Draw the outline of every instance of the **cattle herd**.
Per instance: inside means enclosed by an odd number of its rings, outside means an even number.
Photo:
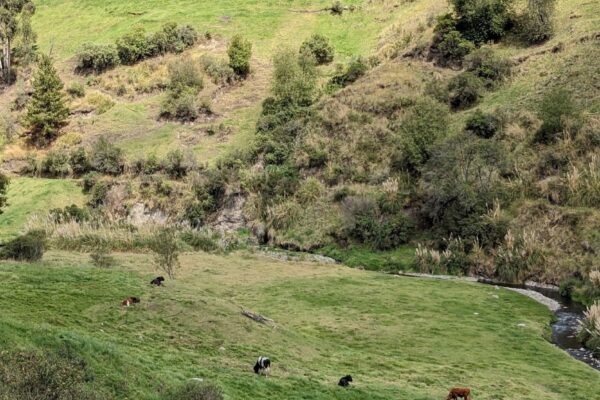
[[[267,356],[259,356],[253,368],[254,372],[259,375],[268,376],[270,372],[271,361]],[[471,400],[470,392],[471,392],[469,388],[456,387],[451,389],[445,400]],[[351,375],[346,375],[339,379],[338,385],[342,387],[349,387],[353,380]],[[121,306],[128,307],[141,301],[138,297],[128,297],[121,302]],[[150,282],[151,285],[158,286],[162,286],[165,279],[163,276],[158,276]]]

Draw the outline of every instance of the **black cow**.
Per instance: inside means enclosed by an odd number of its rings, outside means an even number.
[[[157,277],[150,282],[151,285],[161,286],[165,279],[164,277],[160,276],[158,277]]]
[[[353,380],[351,376],[350,375],[346,375],[339,380],[338,385],[344,387],[348,387]]]

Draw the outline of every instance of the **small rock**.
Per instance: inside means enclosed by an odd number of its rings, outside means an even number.
[[[474,315],[479,315],[479,313],[478,312],[474,312]]]
[[[219,346],[219,351],[223,351],[222,352],[227,350],[224,348],[226,347],[221,346],[220,348]]]
[[[196,377],[195,378],[191,378],[192,381],[201,382],[205,381],[202,379],[204,378]]]
[[[520,323],[516,326],[522,327],[526,327],[526,324],[522,323]]]
[[[494,299],[499,299],[499,296],[497,295],[492,295],[492,297],[496,298]]]

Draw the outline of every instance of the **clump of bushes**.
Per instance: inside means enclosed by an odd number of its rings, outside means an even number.
[[[459,110],[468,108],[478,103],[483,94],[483,85],[481,81],[477,76],[470,72],[464,72],[454,77],[449,81],[447,86],[448,96],[448,102],[451,108],[455,110]]]
[[[63,356],[50,353],[41,353],[30,351],[21,351],[13,352],[5,351],[0,354],[0,399],[15,399],[56,400],[60,399],[99,400],[106,398],[97,390],[93,390],[89,383],[94,380],[85,362],[72,356]]]
[[[456,65],[460,66],[465,56],[475,50],[475,45],[464,37],[458,30],[457,23],[454,17],[450,14],[445,14],[437,18],[437,23],[434,29],[434,37],[431,45],[430,54],[430,58],[435,59],[437,63],[443,66],[451,66]]]
[[[542,124],[535,134],[534,141],[538,143],[549,144],[554,143],[566,131],[570,128],[576,131],[579,126],[580,120],[580,112],[570,93],[564,89],[554,89],[545,95],[539,105],[538,115],[542,121]]]
[[[306,52],[311,53],[314,57],[318,65],[328,64],[333,61],[334,57],[334,50],[328,38],[319,34],[315,34],[305,41],[304,41],[300,48],[300,52]]]
[[[203,86],[203,81],[199,66],[194,63],[191,59],[186,59],[175,62],[169,65],[169,88],[161,106],[161,117],[163,118],[179,120],[183,122],[195,120],[199,114],[199,106],[197,100],[197,96]]]
[[[200,60],[200,63],[204,71],[211,79],[214,84],[219,85],[227,85],[232,83],[236,80],[236,75],[234,71],[228,63],[222,60],[217,59],[208,55],[203,55]]]
[[[71,172],[71,168],[69,164],[69,156],[66,152],[58,150],[58,151],[53,150],[48,153],[42,161],[40,167],[40,172],[45,176],[56,178],[67,177]]]
[[[116,146],[103,137],[94,144],[91,151],[90,164],[93,170],[99,172],[109,175],[119,175],[123,172],[125,164],[123,150]]]
[[[89,72],[100,73],[115,67],[121,62],[118,50],[116,46],[112,44],[105,44],[107,45],[87,43],[83,45],[77,53],[76,60],[76,72],[86,73]]]
[[[554,33],[554,27],[553,20],[556,4],[556,0],[528,0],[525,12],[517,19],[518,33],[523,41],[529,44],[539,44],[551,38]]]
[[[53,221],[57,223],[74,222],[82,222],[88,220],[90,216],[88,211],[84,208],[82,208],[74,204],[73,204],[62,209],[59,208],[50,210],[49,214]]]
[[[0,246],[0,259],[12,259],[20,261],[26,261],[31,262],[40,260],[44,254],[46,243],[46,232],[42,230],[32,230],[23,235],[19,236]]]
[[[344,87],[354,82],[367,73],[370,67],[366,60],[361,57],[357,57],[350,61],[348,65],[345,67],[338,65],[336,74],[330,79],[330,85],[334,87]]]
[[[485,87],[489,89],[493,88],[506,79],[509,75],[511,71],[512,63],[510,60],[503,58],[497,56],[491,48],[487,47],[483,47],[474,51],[465,58],[466,70],[472,73],[483,81]]]
[[[232,39],[227,51],[229,58],[229,65],[236,75],[244,79],[250,72],[250,60],[252,52],[252,44],[240,35],[235,35]]]
[[[491,138],[499,132],[502,127],[502,123],[500,119],[493,114],[487,113],[477,110],[466,120],[465,130],[481,138],[487,139]]]
[[[377,250],[390,250],[408,241],[413,228],[413,224],[410,218],[401,210],[394,208],[390,209],[389,204],[385,202],[383,198],[375,199],[364,196],[348,196],[342,202],[344,221],[344,225],[337,239],[345,242],[352,241],[367,245]]]
[[[148,35],[142,27],[138,27],[131,32],[117,39],[115,44],[98,45],[89,43],[82,46],[77,55],[77,71],[85,73],[91,72],[100,73],[121,64],[130,65],[148,58],[168,53],[179,53],[195,44],[198,39],[198,34],[194,28],[188,25],[178,25],[174,23],[166,23],[158,32]]]

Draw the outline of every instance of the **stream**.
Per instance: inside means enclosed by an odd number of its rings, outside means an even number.
[[[583,304],[573,301],[560,295],[557,289],[527,285],[512,285],[484,282],[483,283],[495,285],[510,288],[524,289],[537,292],[548,298],[556,301],[560,304],[560,308],[554,311],[556,321],[552,323],[552,335],[551,339],[553,344],[567,352],[573,357],[595,369],[600,371],[600,359],[594,357],[591,351],[585,348],[577,339],[577,335],[579,327],[579,321],[583,319],[586,308]]]

